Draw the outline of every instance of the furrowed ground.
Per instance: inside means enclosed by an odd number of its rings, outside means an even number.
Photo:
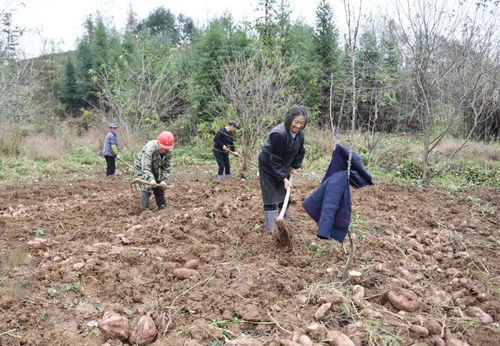
[[[439,189],[422,189],[385,179],[375,181],[375,186],[353,191],[353,211],[352,228],[356,251],[351,269],[362,273],[356,282],[343,282],[340,277],[349,252],[349,243],[343,248],[339,243],[315,238],[316,226],[299,204],[319,183],[321,176],[305,172],[298,174],[292,194],[294,201],[287,227],[293,235],[293,251],[281,248],[264,232],[258,178],[215,182],[200,166],[177,168],[169,181],[167,209],[158,212],[151,199],[151,211],[137,214],[139,192],[132,191],[125,179],[105,179],[96,175],[75,180],[58,180],[0,187],[0,345],[91,345],[133,343],[128,337],[106,339],[106,334],[97,326],[106,312],[115,312],[128,319],[131,331],[141,316],[150,313],[158,333],[152,345],[222,345],[235,339],[248,338],[233,345],[280,345],[305,333],[314,344],[333,344],[331,331],[341,331],[359,345],[409,345],[414,343],[458,345],[460,340],[473,345],[492,345],[500,340],[500,319],[499,188],[477,188],[466,193],[454,193]],[[402,289],[413,292],[417,297],[413,311],[403,311],[388,299],[387,291],[401,295]],[[172,272],[193,258],[201,261],[197,273],[189,279],[179,280]],[[322,315],[316,312],[324,303],[328,309]],[[309,245],[316,241],[318,248]]]

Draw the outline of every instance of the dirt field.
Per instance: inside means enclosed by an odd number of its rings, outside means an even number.
[[[128,319],[131,331],[141,316],[150,313],[158,332],[153,345],[223,345],[230,340],[245,337],[252,338],[232,345],[306,345],[307,337],[295,344],[285,342],[306,334],[313,343],[327,345],[335,330],[348,335],[355,344],[420,345],[460,345],[460,340],[473,345],[496,345],[500,339],[499,190],[476,189],[465,194],[454,194],[434,189],[423,191],[411,186],[385,181],[353,193],[353,227],[357,252],[351,269],[362,273],[356,285],[339,280],[348,255],[339,244],[315,238],[316,227],[297,202],[292,205],[292,221],[286,224],[293,234],[293,248],[290,253],[280,247],[264,232],[258,179],[215,182],[201,167],[176,168],[169,183],[167,209],[158,212],[152,198],[149,206],[155,210],[137,214],[139,193],[131,191],[126,180],[92,177],[76,180],[61,180],[0,188],[0,345],[100,345],[106,342],[105,333],[96,326],[106,312],[113,311]],[[318,185],[321,176],[302,173],[295,180],[293,199],[300,202]],[[400,311],[388,299],[387,291],[401,293],[403,287],[417,295],[413,311]],[[172,271],[192,259],[199,259],[201,264],[194,276],[185,280],[175,278]],[[124,337],[108,339],[108,345],[134,343]],[[322,304],[327,311],[320,317],[316,312]],[[319,244],[316,250],[310,246],[311,241]],[[309,328],[316,321],[322,326]]]

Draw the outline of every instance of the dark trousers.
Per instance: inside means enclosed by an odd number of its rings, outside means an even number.
[[[279,209],[277,208],[282,209],[284,202],[279,202],[281,203],[273,204],[264,204],[264,211],[273,211]],[[287,207],[287,210],[291,202],[291,198],[290,197]]]
[[[162,209],[165,208],[166,204],[165,194],[165,190],[161,188],[152,188],[153,191],[155,199],[158,209]],[[140,210],[143,211],[148,209],[149,199],[151,195],[151,191],[143,191],[141,197],[140,206]]]
[[[104,156],[107,164],[107,167],[106,176],[114,175],[116,166],[115,163],[115,156]]]
[[[230,169],[230,164],[229,157],[228,153],[224,152],[222,152],[214,151],[214,155],[216,159],[218,166],[218,175],[224,175],[224,171],[226,175],[230,175],[231,174]]]

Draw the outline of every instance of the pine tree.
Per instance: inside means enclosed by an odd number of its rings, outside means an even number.
[[[75,66],[76,70],[77,86],[77,96],[82,107],[87,105],[90,98],[92,94],[93,84],[91,77],[91,73],[95,68],[95,62],[93,53],[91,48],[91,44],[85,36],[77,45],[76,56],[76,62]]]
[[[192,18],[181,14],[177,17],[178,26],[179,40],[180,43],[187,43],[192,42],[194,37],[197,33],[198,31],[196,27]]]
[[[168,44],[172,46],[177,46],[179,43],[179,32],[177,27],[175,15],[169,10],[162,7],[159,7],[149,14],[148,17],[139,24],[139,30],[148,30],[154,36],[163,36]]]
[[[375,32],[371,30],[367,30],[361,35],[360,40],[358,54],[356,61],[357,77],[358,94],[357,103],[359,128],[366,128],[369,126],[374,126],[374,115],[375,107],[380,106],[375,102],[378,102],[380,94],[382,90],[381,79],[383,67],[381,53],[379,50],[377,37]]]
[[[0,65],[6,61],[13,61],[16,57],[17,51],[17,47],[19,44],[19,39],[22,35],[23,31],[19,27],[14,25],[12,19],[12,13],[7,11],[4,13],[0,13]]]
[[[293,43],[290,37],[291,23],[291,12],[290,5],[288,0],[281,0],[277,8],[276,13],[276,43],[280,50],[282,55],[286,56],[290,54],[291,47]]]
[[[276,39],[277,27],[275,20],[276,10],[276,0],[260,0],[258,6],[257,11],[262,12],[262,16],[257,19],[256,24],[256,29],[259,34],[259,37],[264,46],[272,51],[274,48]]]
[[[65,64],[63,77],[61,82],[61,86],[58,95],[61,100],[67,107],[71,114],[78,110],[82,105],[82,101],[78,93],[77,81],[77,77],[74,64],[73,64],[72,60],[68,58]]]
[[[341,72],[339,64],[339,55],[337,39],[337,31],[333,22],[333,11],[329,3],[325,0],[321,0],[318,4],[316,11],[315,43],[316,47],[316,52],[319,62],[321,72],[321,76],[318,87],[320,88],[320,112],[319,123],[323,124],[329,121],[330,103],[330,92],[332,77],[334,92],[338,100],[338,95],[342,93],[341,78]],[[334,105],[334,108],[338,109],[340,105]]]
[[[139,25],[136,12],[133,9],[132,4],[129,3],[129,6],[127,12],[127,16],[125,30],[127,33],[131,33],[136,34],[138,30],[138,25]]]
[[[95,32],[95,38],[92,43],[92,48],[95,59],[96,66],[99,70],[103,70],[109,62],[110,58],[110,44],[108,35],[106,27],[103,22],[102,18],[98,17]]]

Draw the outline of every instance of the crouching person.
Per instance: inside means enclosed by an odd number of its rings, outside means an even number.
[[[165,194],[166,180],[170,172],[172,152],[174,145],[174,137],[172,133],[168,131],[164,131],[158,136],[157,140],[149,140],[139,153],[135,162],[134,173],[135,177],[149,182],[152,184],[160,184],[164,187],[154,187],[143,185],[141,187],[142,192],[140,202],[140,212],[144,211],[148,209],[149,199],[153,191],[158,209],[164,209],[166,205]]]

